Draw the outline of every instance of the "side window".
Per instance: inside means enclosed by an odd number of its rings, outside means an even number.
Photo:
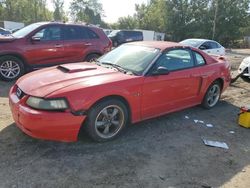
[[[200,49],[205,50],[212,49],[211,45],[210,47],[210,42],[207,42],[203,43],[200,47]]]
[[[88,39],[88,35],[85,28],[81,27],[73,26],[67,26],[65,29],[65,40],[75,40],[84,39]]]
[[[123,31],[119,31],[117,34],[117,39],[119,40],[123,40],[124,36],[124,32]]]
[[[90,29],[86,29],[87,33],[89,39],[98,39],[99,37],[95,32]]]
[[[219,48],[219,45],[215,42],[210,42],[210,44],[213,50],[214,49]]]
[[[206,64],[205,59],[201,56],[203,55],[198,54],[200,53],[194,52],[197,64],[198,65],[202,65]]]
[[[51,26],[44,28],[36,33],[33,37],[39,38],[42,41],[52,41],[61,40],[61,27],[57,26]]]
[[[164,54],[158,59],[156,63],[156,67],[160,67],[161,66],[166,68],[170,71],[179,70],[189,68],[194,66],[194,62],[191,55],[189,50],[181,49],[175,49],[170,51],[169,51]]]

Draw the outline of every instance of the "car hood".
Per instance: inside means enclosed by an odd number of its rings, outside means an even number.
[[[35,71],[31,73],[27,74],[20,78],[17,82],[18,87],[26,94],[39,97],[45,97],[54,92],[67,87],[75,84],[80,83],[83,88],[112,82],[131,78],[134,76],[124,74],[114,69],[111,69],[88,63],[74,63],[70,64],[66,64],[58,66]]]
[[[16,38],[12,36],[8,36],[0,35],[0,42],[11,42],[15,40],[16,40]]]

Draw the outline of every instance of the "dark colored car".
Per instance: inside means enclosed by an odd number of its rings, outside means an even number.
[[[43,67],[51,66],[59,64],[76,62],[87,61],[94,59],[111,50],[112,46],[112,43],[102,30],[96,27],[83,25],[59,23],[55,22],[38,22],[30,25],[18,31],[7,37],[0,37],[0,78],[6,81],[10,81],[16,79],[25,73],[31,70]]]
[[[143,39],[143,33],[140,31],[124,30],[115,30],[111,32],[108,36],[112,41],[114,47],[116,47],[124,43],[136,41],[142,41]]]
[[[10,31],[0,27],[0,35],[8,35],[12,33]]]

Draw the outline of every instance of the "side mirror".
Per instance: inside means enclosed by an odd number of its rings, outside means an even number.
[[[200,50],[206,50],[207,48],[206,47],[202,45],[202,46],[199,47]]]
[[[155,70],[152,72],[152,75],[156,76],[159,75],[167,75],[171,72],[166,68],[161,66],[159,67]]]
[[[32,36],[31,40],[34,42],[41,41],[41,38],[40,37]]]

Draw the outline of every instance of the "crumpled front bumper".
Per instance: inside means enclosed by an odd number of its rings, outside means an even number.
[[[41,139],[57,141],[64,141],[68,142],[77,141],[78,135],[80,128],[86,117],[87,116],[76,116],[69,112],[53,112],[36,110],[29,107],[25,104],[27,97],[23,97],[22,99],[19,99],[13,90],[13,87],[12,87],[9,94],[9,103],[13,118],[16,124],[23,132],[32,137]]]

